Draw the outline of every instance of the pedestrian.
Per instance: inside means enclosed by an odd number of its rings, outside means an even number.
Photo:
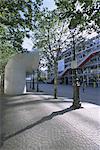
[[[82,85],[82,89],[84,93],[85,91],[86,83],[84,82],[86,82],[84,78]]]

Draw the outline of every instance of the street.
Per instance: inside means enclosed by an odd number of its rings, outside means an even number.
[[[95,104],[100,105],[100,88],[86,87],[83,93],[82,87],[80,87],[80,88],[80,98],[82,102],[89,102]],[[63,85],[59,84],[58,87],[58,96],[62,97],[71,98],[73,97],[73,89],[71,85]],[[39,86],[39,90],[45,92],[47,94],[53,95],[53,84],[46,84],[40,83]]]

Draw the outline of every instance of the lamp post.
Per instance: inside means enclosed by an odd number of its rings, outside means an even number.
[[[73,57],[71,66],[72,70],[73,84],[73,103],[71,107],[74,107],[72,108],[77,109],[81,107],[80,99],[79,95],[79,91],[80,85],[79,80],[77,74],[77,63],[75,51],[76,47],[75,49],[75,37],[74,32],[76,31],[72,32],[70,33],[72,33],[73,45]]]
[[[32,89],[34,90],[35,89],[34,82],[34,72],[33,70],[32,82],[32,86],[33,84]]]

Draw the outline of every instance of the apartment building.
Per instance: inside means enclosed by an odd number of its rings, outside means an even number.
[[[77,52],[76,50],[77,69],[78,76],[79,78],[81,83],[83,80],[85,81],[87,86],[92,86],[99,87],[100,85],[100,34],[88,40],[84,43],[84,47],[83,45],[78,45],[76,48]],[[72,57],[73,52],[72,48],[68,48],[67,50],[63,52],[62,56],[64,59],[64,69],[59,75],[60,82],[62,82],[68,84],[72,84],[72,71],[71,67]]]

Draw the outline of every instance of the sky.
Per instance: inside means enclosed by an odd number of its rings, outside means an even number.
[[[55,5],[54,0],[44,0],[43,3],[43,7],[47,7],[49,10],[53,10],[55,7]],[[23,45],[22,43],[23,48],[28,49],[30,52],[32,50],[33,44],[31,40],[25,37],[24,40]]]
[[[22,47],[26,49],[28,49],[28,51],[31,51],[33,46],[33,44],[31,40],[25,37],[24,40],[23,44],[22,42]]]
[[[56,8],[54,1],[55,0],[44,0],[43,3],[43,7],[46,7],[50,10],[52,10]],[[23,48],[28,49],[30,52],[32,50],[33,44],[31,40],[25,37],[24,40],[23,45],[22,43]],[[87,38],[90,38],[97,35],[93,33],[93,34],[87,36]]]
[[[43,6],[48,8],[50,10],[54,10],[52,9],[56,8],[54,1],[55,0],[44,0],[43,5]]]

